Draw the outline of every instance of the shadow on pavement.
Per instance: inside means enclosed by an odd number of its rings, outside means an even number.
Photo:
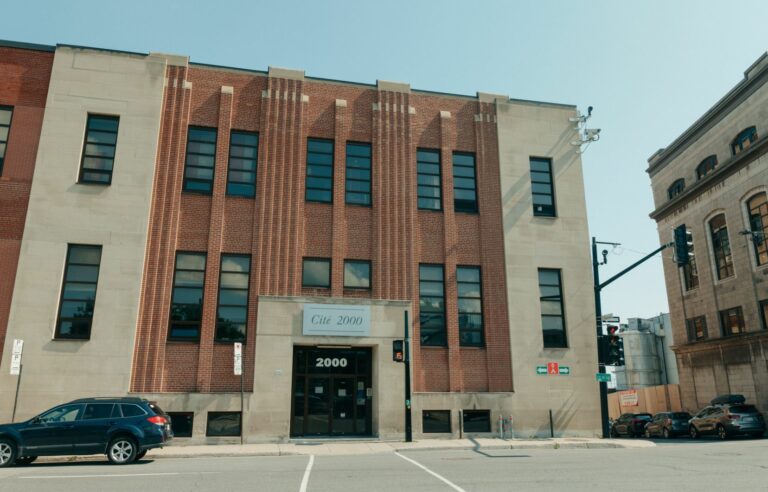
[[[106,458],[103,460],[85,460],[71,461],[35,462],[28,465],[16,466],[16,465],[12,468],[19,469],[54,468],[59,467],[71,467],[94,466],[108,466],[116,469],[129,470],[136,466],[145,465],[155,462],[151,459],[145,459],[126,465],[112,465]]]
[[[472,451],[476,453],[484,456],[490,458],[530,458],[530,455],[506,455],[502,454],[498,455],[494,454],[490,454],[487,452],[482,450],[480,444],[473,438],[468,438],[474,445]],[[503,449],[497,451],[504,451]]]

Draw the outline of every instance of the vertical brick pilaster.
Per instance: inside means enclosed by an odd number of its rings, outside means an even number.
[[[347,114],[347,100],[337,99],[335,103],[334,136],[333,212],[332,235],[331,291],[332,297],[343,297],[343,280],[344,268],[343,264],[346,253],[346,233],[347,229],[345,192],[346,150],[346,141],[348,137],[349,129]]]

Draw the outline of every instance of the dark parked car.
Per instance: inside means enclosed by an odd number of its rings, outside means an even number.
[[[53,408],[25,422],[0,425],[0,467],[29,464],[40,456],[106,454],[110,462],[117,464],[126,464],[142,458],[149,449],[163,447],[173,437],[168,415],[153,402],[134,397],[112,398],[90,398],[76,400]]]
[[[714,405],[706,407],[689,421],[689,433],[694,440],[702,435],[711,434],[717,435],[721,439],[726,439],[731,436],[740,435],[749,435],[755,437],[761,437],[765,432],[765,422],[762,415],[755,406],[750,404],[739,403],[735,404]]]
[[[626,436],[633,437],[637,437],[643,435],[646,423],[647,423],[652,419],[652,415],[648,413],[625,413],[613,422],[610,433],[612,437]]]
[[[655,414],[651,421],[646,424],[644,433],[646,438],[661,436],[665,438],[669,438],[676,435],[687,435],[689,430],[689,421],[692,417],[688,412],[663,412]]]

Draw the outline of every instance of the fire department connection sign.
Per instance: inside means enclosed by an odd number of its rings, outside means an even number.
[[[638,406],[638,395],[636,390],[628,390],[626,391],[619,392],[619,400],[621,406]]]
[[[364,337],[370,336],[371,313],[370,306],[331,304],[304,304],[303,321],[303,334],[309,336],[331,336]]]
[[[11,357],[11,361],[10,372],[11,375],[19,375],[20,373],[22,357],[23,347],[23,340],[19,339],[15,339],[13,345]]]

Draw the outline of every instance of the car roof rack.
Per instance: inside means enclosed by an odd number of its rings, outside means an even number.
[[[135,403],[144,401],[144,399],[139,397],[117,396],[113,397],[90,397],[73,400],[69,403],[81,403],[97,401],[113,401],[117,400],[125,402],[130,402]]]

